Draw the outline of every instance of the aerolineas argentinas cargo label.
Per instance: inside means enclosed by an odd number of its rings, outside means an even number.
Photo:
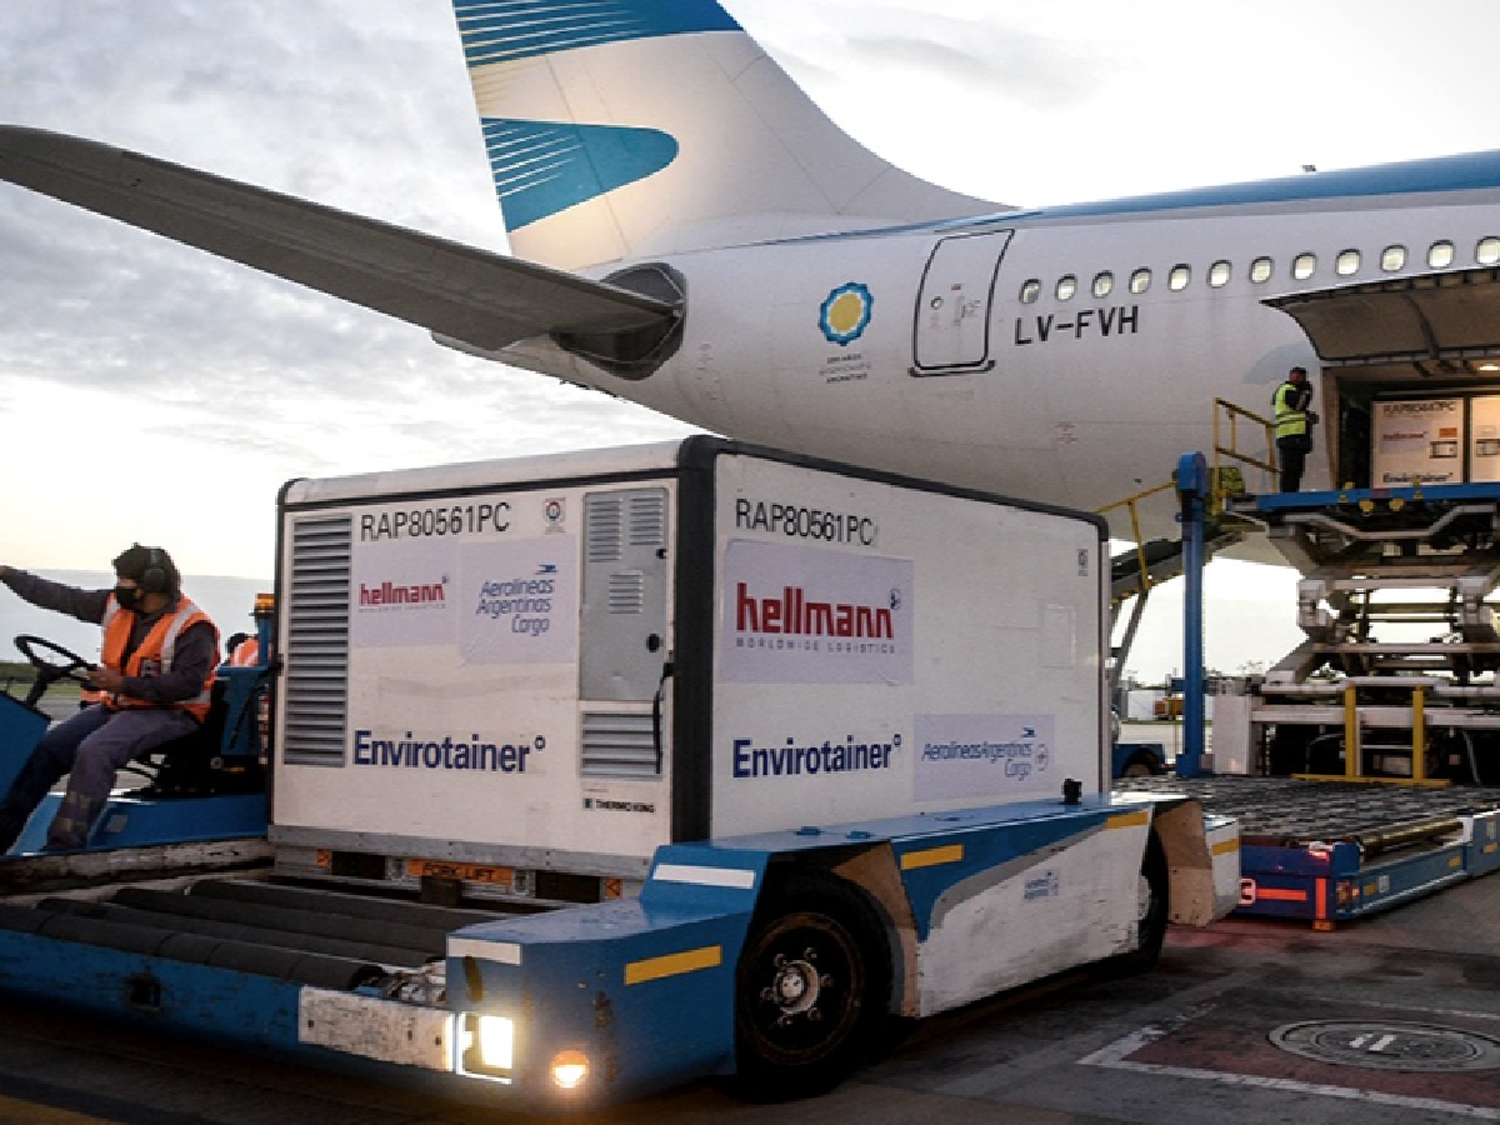
[[[913,674],[913,562],[909,560],[735,539],[727,545],[721,586],[720,671],[726,681],[758,683],[912,683]]]
[[[575,539],[569,535],[548,538],[470,543],[447,542],[383,543],[361,547],[352,563],[350,640],[355,648],[407,648],[430,645],[455,645],[463,665],[566,663],[576,658],[578,589]]]
[[[920,800],[966,797],[1007,797],[1022,794],[1056,792],[1061,782],[1057,775],[1055,717],[1047,714],[1013,715],[984,714],[970,715],[919,715],[916,722],[915,775],[915,797]]]

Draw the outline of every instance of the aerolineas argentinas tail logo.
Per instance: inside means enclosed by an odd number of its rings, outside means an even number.
[[[912,561],[735,539],[727,548],[721,593],[720,666],[726,680],[755,683],[910,683],[912,679],[913,566]]]

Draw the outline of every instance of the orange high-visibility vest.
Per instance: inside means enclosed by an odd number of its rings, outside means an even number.
[[[259,662],[259,647],[258,638],[250,637],[238,644],[227,660],[228,665],[234,667],[255,667]]]
[[[162,672],[170,669],[174,657],[177,638],[185,628],[200,622],[207,623],[214,630],[216,647],[218,633],[210,618],[186,597],[180,598],[176,613],[163,615],[153,626],[122,669],[122,659],[136,616],[133,612],[123,610],[112,594],[103,621],[104,637],[101,659],[104,666],[128,676],[138,676],[149,662]],[[201,722],[209,710],[211,686],[214,678],[211,670],[199,693],[192,698],[168,704],[157,704],[120,694],[105,697],[105,705],[111,708],[162,706],[189,711]]]

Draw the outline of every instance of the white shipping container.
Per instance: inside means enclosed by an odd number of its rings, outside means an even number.
[[[398,880],[445,870],[480,880],[489,864],[520,893],[544,870],[638,879],[660,843],[1058,797],[1069,778],[1088,796],[1105,790],[1105,526],[1097,519],[697,438],[685,442],[288,484],[283,494],[278,628],[286,670],[278,701],[272,838],[287,869]]]
[[[1475,395],[1469,399],[1469,463],[1468,480],[1476,482],[1500,482],[1500,395]]]
[[[1374,404],[1372,443],[1372,485],[1377,488],[1427,483],[1455,483],[1465,480],[1464,462],[1466,423],[1465,399],[1457,396],[1431,398],[1378,400]]]

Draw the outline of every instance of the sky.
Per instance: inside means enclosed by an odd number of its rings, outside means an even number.
[[[34,570],[99,570],[132,540],[168,546],[185,574],[270,578],[276,493],[285,480],[675,437],[687,427],[631,405],[437,347],[423,331],[4,184],[0,186],[0,561]],[[843,126],[883,156],[942,185],[1012,205],[1063,203],[1456,152],[1500,147],[1490,71],[1500,12],[1493,0],[1068,0],[950,0],[938,13],[918,0],[729,0],[730,10]],[[506,248],[449,4],[437,0],[0,0],[0,121],[75,133],[490,249]],[[1212,565],[1209,593],[1229,619],[1266,620],[1239,603],[1266,596],[1289,618],[1291,575],[1228,562]],[[1211,610],[1207,662],[1228,671],[1296,642],[1290,626],[1245,649],[1242,626],[1215,626]],[[1152,663],[1172,668],[1172,613],[1152,609],[1140,642],[1159,647]]]

